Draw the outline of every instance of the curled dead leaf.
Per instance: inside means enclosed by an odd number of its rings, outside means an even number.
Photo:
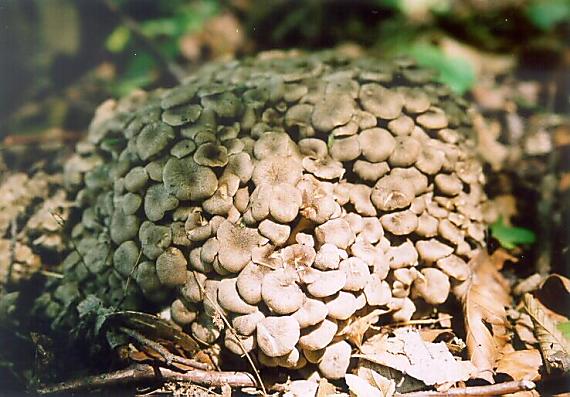
[[[492,258],[485,251],[480,251],[469,263],[472,272],[471,277],[454,289],[454,293],[462,303],[463,308],[468,356],[479,372],[478,377],[493,383],[493,370],[500,356],[500,352],[507,342],[509,337],[507,331],[508,322],[505,307],[511,303],[508,283],[499,272]]]

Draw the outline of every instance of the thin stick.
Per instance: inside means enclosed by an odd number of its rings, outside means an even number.
[[[490,385],[459,388],[454,388],[445,392],[431,391],[404,393],[405,394],[396,393],[394,397],[444,397],[467,396],[471,397],[484,396],[493,396],[533,390],[536,386],[533,381],[525,380],[520,381],[512,381]]]
[[[139,41],[146,48],[150,55],[156,59],[169,76],[179,83],[182,82],[186,74],[180,66],[166,59],[156,44],[149,38],[144,33],[137,22],[129,16],[122,12],[120,8],[111,0],[104,0],[104,3],[111,12],[118,16],[121,21],[133,34]]]
[[[236,341],[244,353],[246,359],[252,368],[254,372],[255,376],[259,383],[263,396],[267,396],[268,394],[260,374],[251,356],[240,339],[236,337]],[[199,282],[197,277],[195,276],[197,282],[202,294],[212,305],[222,320],[228,328],[236,336],[237,334],[236,330],[232,326],[228,320],[219,306],[217,302],[215,302],[206,294],[204,286]]]
[[[209,387],[220,387],[226,384],[233,387],[255,387],[256,383],[250,374],[242,372],[223,372],[196,370],[187,371],[183,373],[160,367],[156,368],[147,364],[138,364],[125,369],[113,372],[83,378],[41,387],[36,391],[40,394],[50,394],[66,392],[78,392],[83,390],[120,385],[141,383],[145,381],[165,381],[184,382],[196,384]]]
[[[177,363],[185,365],[191,367],[203,370],[210,370],[211,368],[208,364],[202,363],[195,360],[182,357],[176,355],[170,352],[164,347],[158,343],[147,338],[143,335],[136,331],[125,327],[119,327],[119,330],[124,333],[138,341],[140,343],[154,350],[162,356],[166,361],[169,366],[172,363]]]

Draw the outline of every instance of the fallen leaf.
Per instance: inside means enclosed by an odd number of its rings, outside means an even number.
[[[345,374],[345,380],[348,386],[350,392],[356,397],[384,397],[383,393],[378,389],[369,384],[368,382],[358,376],[350,374]]]
[[[536,299],[550,311],[553,313],[547,313],[553,317],[555,313],[559,317],[553,318],[559,322],[565,321],[563,317],[567,319],[570,318],[570,279],[560,275],[553,274],[546,278],[539,289],[536,293]]]
[[[288,392],[284,393],[283,397],[315,397],[319,384],[313,381],[305,380],[296,380],[288,384]]]
[[[525,309],[531,317],[533,321],[535,335],[539,342],[540,349],[542,353],[547,373],[551,373],[553,369],[560,369],[565,372],[570,370],[570,341],[565,338],[562,333],[557,327],[555,321],[550,318],[546,313],[541,303],[530,294],[525,294],[524,299]]]
[[[493,383],[493,368],[500,357],[499,353],[508,341],[507,326],[508,326],[506,308],[510,303],[509,287],[507,282],[499,272],[496,265],[486,252],[480,251],[469,263],[472,273],[470,278],[455,288],[454,292],[462,304],[463,308],[468,356],[479,372],[478,377]]]
[[[409,328],[401,328],[394,331],[394,337],[387,337],[383,335],[376,335],[367,340],[360,349],[362,353],[354,356],[371,362],[392,368],[421,381],[428,386],[467,381],[476,370],[470,361],[457,361],[449,351],[445,343],[425,343],[418,332]]]
[[[515,380],[528,380],[535,381],[540,379],[539,369],[542,364],[542,358],[539,350],[535,349],[531,349],[525,350],[514,351],[503,354],[497,365],[496,373],[505,373]]]
[[[520,340],[525,343],[526,347],[534,346],[539,342],[534,335],[533,331],[534,327],[531,317],[526,313],[521,313],[515,324],[515,331]]]
[[[336,393],[336,387],[332,384],[325,378],[320,378],[316,397],[327,397],[331,395],[335,395]]]
[[[380,316],[389,312],[388,310],[375,309],[367,315],[360,317],[350,323],[341,330],[337,335],[346,335],[346,339],[350,342],[352,342],[355,346],[359,347],[362,345],[362,341],[366,332],[370,327],[372,325],[378,322]]]
[[[387,397],[391,397],[395,394],[396,388],[396,384],[394,380],[385,377],[381,375],[373,369],[362,366],[358,368],[357,375],[361,378],[367,381],[369,384],[378,389],[382,392],[382,396]]]

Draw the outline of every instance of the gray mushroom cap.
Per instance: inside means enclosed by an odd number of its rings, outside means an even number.
[[[164,168],[163,173],[163,177],[166,190],[180,200],[203,200],[213,195],[218,186],[217,178],[214,172],[208,168],[197,164],[192,158],[187,157],[182,159],[173,158],[169,159]]]
[[[312,123],[316,129],[327,132],[340,125],[343,125],[349,122],[356,107],[356,103],[350,95],[346,94],[334,94],[323,97],[320,101],[316,103],[312,115]]]
[[[138,156],[143,160],[147,160],[161,152],[175,137],[175,133],[172,127],[162,122],[158,121],[147,125],[143,128],[136,138],[136,148]]]
[[[174,287],[184,285],[187,277],[186,270],[187,262],[182,252],[178,249],[174,247],[169,247],[166,251],[159,255],[156,261],[156,269],[158,278],[162,284],[168,287]]]
[[[126,277],[130,276],[134,270],[137,263],[140,259],[140,253],[139,248],[134,241],[130,240],[122,243],[118,246],[113,255],[113,265],[116,270],[122,275]]]
[[[371,128],[360,132],[358,139],[362,149],[362,153],[366,160],[375,163],[381,162],[387,160],[393,152],[396,146],[396,140],[387,130],[380,128]]]
[[[247,336],[252,335],[255,331],[258,323],[266,317],[261,311],[257,310],[256,311],[248,314],[241,315],[235,316],[232,320],[232,325],[239,334]]]
[[[397,92],[386,88],[376,83],[369,83],[361,86],[359,97],[361,103],[364,109],[365,110],[380,118],[389,120],[394,119],[400,116],[404,103],[403,97]]]
[[[257,311],[257,306],[251,305],[244,301],[239,294],[236,286],[237,278],[225,278],[220,281],[217,292],[218,294],[218,302],[223,308],[231,312],[241,314],[250,314]]]
[[[161,183],[156,185],[153,185],[148,188],[144,200],[144,208],[147,218],[151,221],[155,222],[161,220],[164,216],[165,212],[175,209],[179,203],[178,199],[169,193]]]

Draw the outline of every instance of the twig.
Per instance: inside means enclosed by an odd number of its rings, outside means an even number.
[[[263,397],[268,395],[268,394],[260,374],[251,356],[240,339],[236,337],[236,341],[244,353],[246,359],[252,368],[253,371],[261,389]],[[219,306],[217,302],[215,302],[206,294],[204,286],[199,282],[197,277],[195,277],[202,294],[212,305],[222,320],[231,332],[236,336],[237,332],[232,326]]]
[[[157,380],[164,381],[185,382],[197,384],[204,386],[219,387],[226,384],[235,387],[255,387],[256,383],[250,374],[242,372],[223,372],[196,370],[187,371],[183,373],[164,368],[156,368],[147,364],[137,364],[126,369],[104,374],[92,376],[74,380],[41,387],[36,391],[40,394],[51,394],[65,392],[78,392],[83,390],[120,385],[142,383],[140,382]]]
[[[191,367],[203,370],[210,370],[211,368],[208,364],[202,363],[192,359],[181,357],[169,352],[166,348],[158,343],[147,338],[143,335],[136,331],[125,327],[119,327],[120,331],[133,338],[142,344],[154,350],[162,356],[166,361],[169,366],[172,363],[177,363],[185,365]]]
[[[183,81],[185,76],[187,75],[181,67],[175,63],[171,62],[165,58],[156,44],[150,39],[144,33],[137,22],[129,16],[122,12],[118,6],[111,0],[104,0],[104,3],[111,12],[118,16],[121,21],[133,34],[147,50],[159,63],[169,76],[179,83]]]
[[[396,393],[394,397],[443,397],[466,396],[472,397],[481,396],[492,396],[508,394],[523,391],[529,391],[535,389],[536,386],[533,381],[525,380],[514,381],[482,386],[476,386],[461,388],[454,388],[444,392],[432,391],[428,391],[405,393],[404,394]]]

